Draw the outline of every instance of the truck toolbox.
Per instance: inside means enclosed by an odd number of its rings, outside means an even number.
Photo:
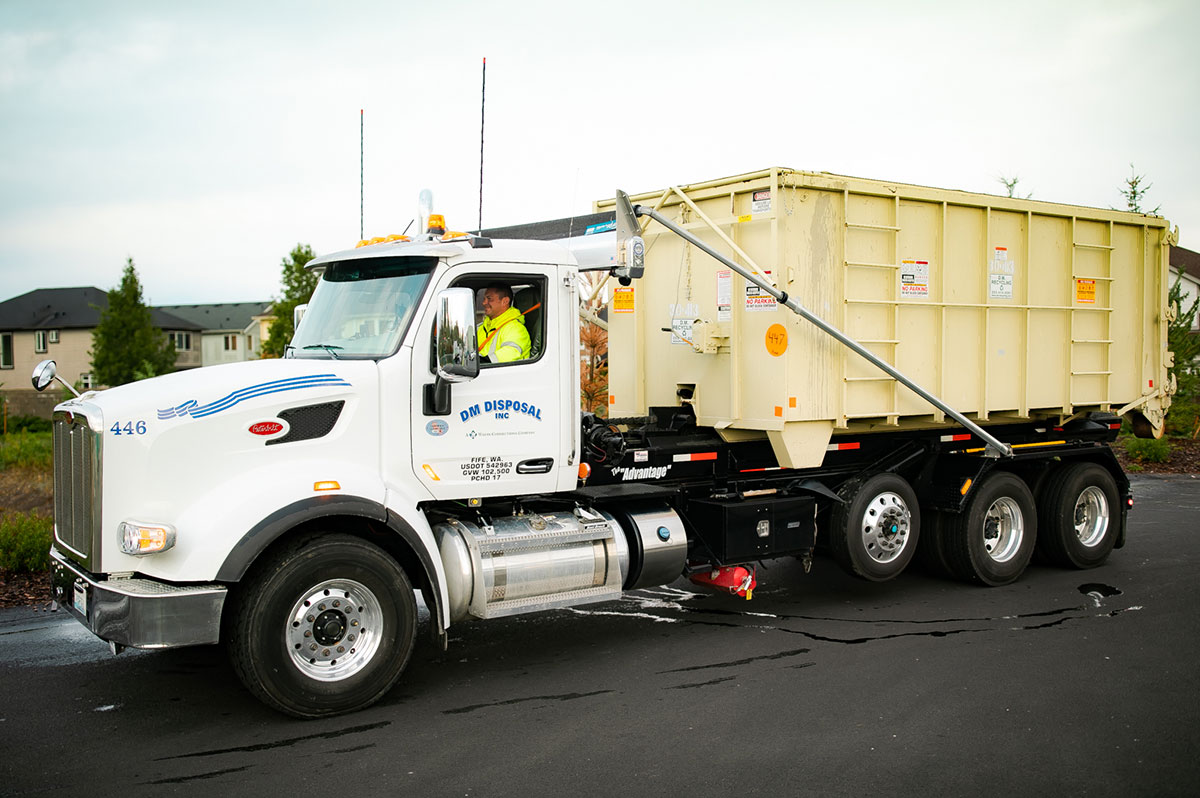
[[[658,211],[718,251],[767,276],[780,289],[979,424],[1065,417],[1084,411],[1134,412],[1139,434],[1160,435],[1169,397],[1165,322],[1169,225],[1160,217],[777,168],[630,197]],[[610,395],[611,416],[635,416],[690,396],[699,424],[716,428],[730,440],[767,435],[782,466],[819,466],[834,433],[941,426],[946,415],[719,263],[651,221],[643,223],[646,248],[644,278],[614,289],[610,320]],[[595,210],[609,210],[613,201],[600,201]]]

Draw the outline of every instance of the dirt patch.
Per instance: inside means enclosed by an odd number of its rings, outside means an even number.
[[[0,472],[0,511],[36,512],[48,516],[53,515],[53,479],[51,473],[30,469],[7,469]]]
[[[1170,458],[1164,463],[1145,462],[1134,460],[1127,455],[1120,441],[1111,446],[1119,462],[1126,471],[1136,473],[1200,473],[1200,440],[1178,439],[1169,440],[1171,448]]]
[[[0,608],[49,605],[51,601],[51,586],[49,572],[33,574],[17,574],[6,572],[0,572]]]

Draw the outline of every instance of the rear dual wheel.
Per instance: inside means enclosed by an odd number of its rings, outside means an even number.
[[[961,579],[991,586],[1010,584],[1020,577],[1031,559],[1037,536],[1037,513],[1032,493],[1022,479],[1008,472],[992,472],[977,486],[962,513],[948,519],[940,537],[940,549],[952,574]]]
[[[1095,463],[1081,462],[1062,466],[1050,474],[1041,495],[1039,522],[1041,531],[1038,541],[1038,550],[1049,562],[1065,567],[1083,569],[1095,567],[1103,563],[1112,551],[1120,530],[1121,513],[1116,482],[1108,470]]]

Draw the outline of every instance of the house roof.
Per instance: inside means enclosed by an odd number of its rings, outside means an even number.
[[[205,331],[241,331],[251,324],[253,317],[263,315],[271,304],[270,300],[255,302],[158,306],[158,309],[198,325]]]
[[[107,292],[94,287],[38,289],[0,303],[0,330],[16,331],[62,329],[94,329],[99,323],[101,310],[107,308],[108,302]],[[187,331],[203,329],[200,325],[156,308],[151,308],[152,323],[161,329]]]
[[[1182,247],[1174,246],[1170,248],[1169,262],[1172,267],[1186,273],[1192,277],[1200,281],[1200,253]]]

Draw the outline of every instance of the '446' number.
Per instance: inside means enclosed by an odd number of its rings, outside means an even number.
[[[146,421],[140,420],[135,422],[128,421],[123,424],[119,422],[114,423],[110,428],[110,432],[114,435],[144,435],[147,431]]]

